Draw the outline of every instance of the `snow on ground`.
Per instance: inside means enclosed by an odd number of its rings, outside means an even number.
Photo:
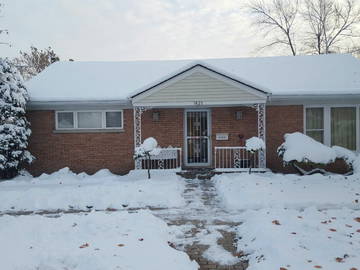
[[[268,174],[224,174],[215,177],[214,181],[219,195],[222,200],[223,206],[230,210],[262,209],[263,208],[289,208],[300,209],[314,206],[320,209],[329,208],[339,208],[346,207],[360,210],[360,175],[355,175],[346,177],[339,175],[324,176],[317,174],[309,176],[287,175],[266,173]]]
[[[250,264],[248,270],[279,269],[297,270],[312,269],[341,270],[360,269],[360,221],[354,219],[360,216],[360,211],[356,211],[345,208],[333,210],[318,210],[314,207],[304,209],[303,213],[293,209],[274,209],[248,210],[243,215],[244,223],[238,227],[238,250],[249,254]]]
[[[12,217],[7,215],[0,217],[0,252],[1,256],[0,269],[42,270],[59,269],[73,270],[78,269],[96,270],[113,269],[139,270],[152,269],[194,270],[199,268],[197,263],[190,260],[186,254],[170,247],[168,242],[175,236],[165,222],[155,217],[149,211],[140,211],[136,213],[130,213],[123,211],[110,213],[104,212],[94,212],[83,214],[64,214],[57,218],[36,215]]]
[[[84,174],[74,174],[67,167],[50,175],[45,174],[37,178],[34,178],[28,175],[20,176],[13,180],[0,182],[0,212],[15,211],[57,210],[59,209],[64,210],[75,209],[86,210],[90,207],[97,210],[102,209],[113,208],[120,209],[126,207],[180,207],[186,204],[182,195],[185,185],[174,172],[152,172],[152,179],[148,181],[146,172],[142,171],[137,172],[133,171],[129,174],[124,176],[119,176],[112,174],[107,170],[102,170],[91,176]]]
[[[245,252],[249,261],[249,270],[277,269],[288,270],[320,269],[333,270],[351,270],[360,269],[360,174],[347,177],[339,175],[325,176],[319,175],[305,176],[269,174],[236,174],[220,175],[215,178],[215,184],[224,207],[229,210],[240,215],[243,223],[237,227],[238,243],[238,252]]]

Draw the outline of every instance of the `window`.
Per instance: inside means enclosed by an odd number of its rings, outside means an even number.
[[[358,141],[359,136],[360,118],[358,115],[360,106],[349,106],[333,105],[335,106],[309,107],[305,108],[305,133],[314,139],[329,146],[337,145],[338,146],[344,147],[350,150],[360,150],[358,148],[360,144]]]
[[[96,128],[102,128],[102,113],[100,112],[77,112],[78,126],[78,128],[85,128],[89,129]]]
[[[306,134],[316,140],[322,143],[324,143],[324,109],[322,108],[307,108],[306,111]]]
[[[123,129],[123,111],[70,111],[72,112],[66,111],[68,112],[56,112],[56,129],[60,130],[62,129],[66,130],[77,129]]]
[[[122,112],[116,111],[118,112],[106,112],[106,127],[109,128],[121,128],[122,126]]]
[[[337,107],[335,108],[331,108],[331,145],[335,145],[344,147],[351,150],[356,150],[356,107]]]
[[[74,128],[74,116],[72,112],[59,112],[57,115],[57,124],[58,128]]]

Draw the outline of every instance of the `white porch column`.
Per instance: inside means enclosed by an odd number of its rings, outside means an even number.
[[[258,116],[258,137],[262,139],[265,143],[266,145],[266,105],[263,103],[261,103],[256,105],[256,108]],[[266,168],[266,149],[264,150],[259,152],[259,167],[262,168]]]
[[[142,142],[141,130],[142,114],[146,109],[144,108],[146,107],[134,107],[134,151],[135,149],[135,148],[140,146]],[[136,159],[138,160],[135,160],[135,169],[140,169],[142,168],[140,159]]]

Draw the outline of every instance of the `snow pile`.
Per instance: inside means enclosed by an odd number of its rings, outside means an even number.
[[[337,158],[335,150],[315,140],[310,137],[303,134],[304,133],[297,132],[293,133],[284,135],[285,142],[278,148],[278,154],[282,157],[283,161],[287,163],[292,161],[305,162],[311,162],[315,163],[328,164],[334,162]]]
[[[179,207],[185,204],[184,198],[182,196],[185,186],[184,182],[173,172],[153,172],[153,179],[148,180],[145,171],[133,171],[129,174],[124,176],[118,176],[111,173],[107,170],[102,170],[91,176],[84,173],[78,174],[72,173],[67,167],[50,175],[45,174],[35,179],[29,175],[20,176],[12,180],[0,183],[0,211],[15,211],[24,210],[28,211],[45,210],[63,210],[80,209],[80,210],[113,208],[120,209],[126,207],[145,207],[149,206],[158,207]]]
[[[253,137],[251,138],[246,140],[246,145],[245,143],[246,149],[247,151],[251,152],[255,152],[260,150],[264,150],[265,148],[265,144],[263,140],[257,137]]]
[[[320,211],[315,208],[308,208],[301,212],[297,210],[289,209],[265,209],[257,211],[249,210],[243,214],[243,224],[239,226],[237,234],[239,238],[238,245],[238,252],[242,251],[248,254],[247,258],[250,259],[248,270],[281,269],[291,269],[295,270],[314,269],[359,269],[360,263],[360,211],[356,211],[344,209]]]
[[[360,176],[356,175],[345,177],[340,175],[324,176],[317,174],[308,176],[286,175],[268,173],[266,174],[244,174],[218,175],[214,179],[218,194],[222,201],[223,206],[230,210],[260,209],[263,208],[283,208],[302,209],[307,207],[314,206],[320,209],[347,207],[354,209],[360,209]]]
[[[37,215],[13,217],[9,216],[0,217],[0,253],[2,258],[0,264],[1,269],[43,270],[54,269],[62,269],[73,270],[77,269],[98,270],[108,269],[155,270],[162,269],[185,270],[197,270],[198,266],[195,261],[191,261],[187,255],[170,247],[168,241],[172,241],[171,231],[165,222],[146,211],[139,211],[138,213],[118,212],[107,213],[103,212],[94,212],[79,215],[73,214],[62,215],[58,218],[51,218]]]

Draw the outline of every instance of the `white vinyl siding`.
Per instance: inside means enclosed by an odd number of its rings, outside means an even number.
[[[244,90],[231,84],[210,76],[201,72],[195,72],[190,75],[163,88],[141,99],[141,104],[178,103],[189,103],[200,102],[196,105],[207,104],[220,101],[225,103],[230,102],[234,102],[238,101],[243,103],[261,100],[262,98],[245,90],[247,86],[244,85]]]
[[[108,110],[104,111],[94,110],[88,111],[56,111],[55,116],[56,130],[85,130],[108,129],[123,129],[123,110]]]

